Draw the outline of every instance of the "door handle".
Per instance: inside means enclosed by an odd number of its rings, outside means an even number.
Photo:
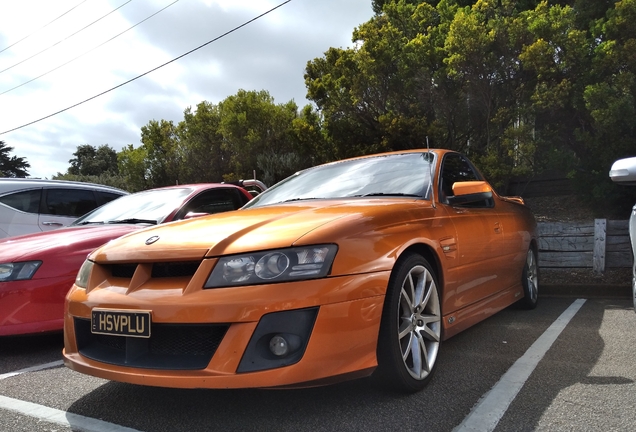
[[[62,226],[65,224],[58,222],[54,222],[46,221],[41,223],[43,224],[41,225],[50,226]]]
[[[500,223],[499,222],[495,222],[494,227],[494,231],[499,234],[501,231],[500,227]]]

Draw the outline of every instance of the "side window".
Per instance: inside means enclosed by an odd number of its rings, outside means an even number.
[[[99,204],[100,206],[116,199],[124,195],[122,195],[109,192],[99,191],[95,191],[98,196],[99,200]]]
[[[30,213],[38,213],[40,202],[42,189],[37,189],[33,190],[21,191],[5,195],[0,198],[0,202],[19,211]]]
[[[96,208],[97,204],[95,196],[92,190],[76,189],[46,189],[44,211],[41,213],[53,215],[78,217]]]
[[[453,196],[452,186],[456,182],[482,180],[481,176],[477,173],[468,160],[459,154],[450,153],[444,156],[440,180],[440,191],[439,189],[440,201],[448,205],[448,197]],[[492,199],[461,205],[465,207],[492,207],[493,204]]]
[[[225,212],[239,209],[247,202],[247,198],[242,195],[239,191],[233,188],[219,188],[202,192],[185,205],[183,209],[176,215],[175,219],[180,219],[184,218],[186,214],[191,212],[198,213],[206,213],[211,214]]]

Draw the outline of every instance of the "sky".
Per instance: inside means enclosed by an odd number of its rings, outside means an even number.
[[[182,121],[184,109],[205,101],[217,103],[241,90],[268,91],[277,104],[293,100],[301,107],[308,103],[303,75],[307,62],[321,56],[331,47],[351,47],[353,30],[373,16],[371,0],[292,0],[285,4],[284,0],[0,0],[0,140],[13,149],[9,156],[23,157],[30,164],[29,177],[48,178],[66,172],[78,146],[88,144],[97,147],[106,144],[118,151],[127,145],[140,146],[140,129],[152,120]],[[282,4],[276,10],[178,60],[171,61]],[[120,85],[143,74],[147,74],[125,85]],[[36,121],[62,110],[59,114]],[[170,61],[167,65],[146,73]]]

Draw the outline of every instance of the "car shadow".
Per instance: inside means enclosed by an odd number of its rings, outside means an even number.
[[[6,336],[0,337],[0,374],[2,374],[59,360],[61,360],[61,351],[63,347],[63,336],[61,332],[27,336]]]
[[[604,341],[601,331],[605,315],[613,310],[624,310],[629,312],[633,307],[630,300],[597,299],[587,300],[581,309],[572,319],[539,364],[528,381],[511,404],[508,412],[499,423],[497,430],[533,431],[547,427],[545,423],[558,419],[562,426],[568,424],[571,431],[577,429],[576,423],[590,414],[589,410],[611,402],[613,389],[607,386],[633,385],[634,379],[613,374],[621,371],[607,361],[613,357],[615,340]],[[593,430],[599,427],[610,431],[614,428],[601,417],[597,425],[586,421],[581,425]],[[591,406],[576,400],[593,399]],[[618,329],[614,328],[611,334],[619,335]],[[623,350],[629,362],[631,356]]]
[[[443,343],[435,375],[424,391],[409,395],[392,392],[378,386],[372,377],[324,387],[290,390],[191,390],[148,387],[114,382],[107,382],[74,402],[67,411],[141,430],[236,431],[296,431],[300,430],[323,431],[381,431],[398,429],[402,431],[451,431],[459,425],[477,402],[571,303],[573,299],[540,299],[539,307],[532,312],[508,308]],[[599,385],[628,383],[632,381],[619,377],[591,377],[590,370],[600,357],[605,346],[599,332],[606,305],[588,301],[574,318],[545,357],[550,366],[546,368],[543,360],[510,408],[520,401],[523,406],[529,399],[533,407],[531,412],[523,411],[525,418],[509,430],[533,430],[544,412],[563,388],[579,382]],[[556,380],[549,374],[554,362],[561,362],[567,373],[558,373],[560,379]],[[585,338],[585,348],[572,350],[572,343],[580,344],[580,338]],[[502,421],[518,421],[514,417],[510,420],[505,415]]]

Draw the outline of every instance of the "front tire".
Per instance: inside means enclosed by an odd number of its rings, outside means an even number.
[[[430,380],[434,371],[441,342],[441,315],[440,298],[435,274],[427,260],[417,254],[409,254],[398,261],[390,278],[384,305],[378,343],[378,376],[385,385],[397,390],[410,393],[422,390]]]

